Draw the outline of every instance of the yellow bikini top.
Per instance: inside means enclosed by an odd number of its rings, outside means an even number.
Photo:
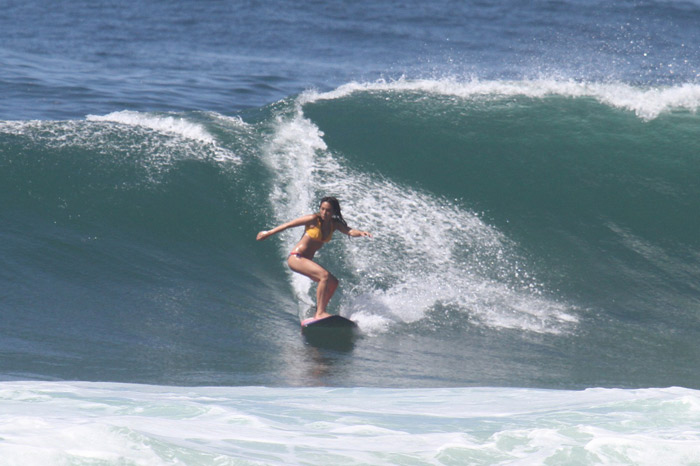
[[[311,238],[315,240],[320,241],[324,243],[328,243],[331,239],[335,228],[334,222],[331,222],[331,230],[327,238],[323,238],[323,234],[321,224],[321,219],[317,217],[316,225],[306,226],[305,233]]]

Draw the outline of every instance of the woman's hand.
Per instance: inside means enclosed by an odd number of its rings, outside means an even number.
[[[258,233],[256,239],[259,241],[263,240],[270,236],[269,231],[262,231]]]
[[[372,238],[372,234],[368,232],[364,231],[356,230],[351,230],[349,234],[350,236],[355,237],[367,237]]]

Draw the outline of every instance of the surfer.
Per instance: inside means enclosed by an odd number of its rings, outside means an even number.
[[[309,278],[318,283],[316,293],[317,297],[315,318],[319,319],[331,316],[325,310],[338,285],[338,279],[313,260],[315,254],[323,245],[331,240],[332,234],[336,230],[351,237],[373,237],[367,232],[350,228],[343,218],[339,202],[335,197],[324,197],[320,203],[319,212],[303,216],[266,231],[258,232],[257,241],[263,240],[277,233],[293,227],[304,226],[305,232],[288,257],[287,262],[290,269]]]

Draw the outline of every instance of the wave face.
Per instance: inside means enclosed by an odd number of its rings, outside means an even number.
[[[697,336],[700,186],[699,87],[695,85],[651,88],[566,81],[397,80],[347,84],[329,92],[308,92],[232,117],[210,112],[165,113],[116,112],[75,121],[0,121],[0,209],[3,258],[2,372],[5,378],[49,378],[179,384],[363,385],[396,386],[505,385],[550,387],[700,385],[695,367],[700,351]],[[329,309],[357,320],[364,334],[350,354],[319,355],[300,339],[297,320],[313,305],[313,284],[287,270],[283,260],[301,231],[288,231],[262,244],[254,241],[256,232],[314,210],[322,195],[337,195],[350,225],[372,231],[374,240],[335,238],[317,258],[342,281]]]

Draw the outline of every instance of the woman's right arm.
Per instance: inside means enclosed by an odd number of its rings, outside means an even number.
[[[259,232],[256,239],[259,241],[263,240],[271,236],[287,229],[308,224],[312,222],[315,218],[315,214],[309,214],[278,226],[272,229],[267,231],[263,231]]]

